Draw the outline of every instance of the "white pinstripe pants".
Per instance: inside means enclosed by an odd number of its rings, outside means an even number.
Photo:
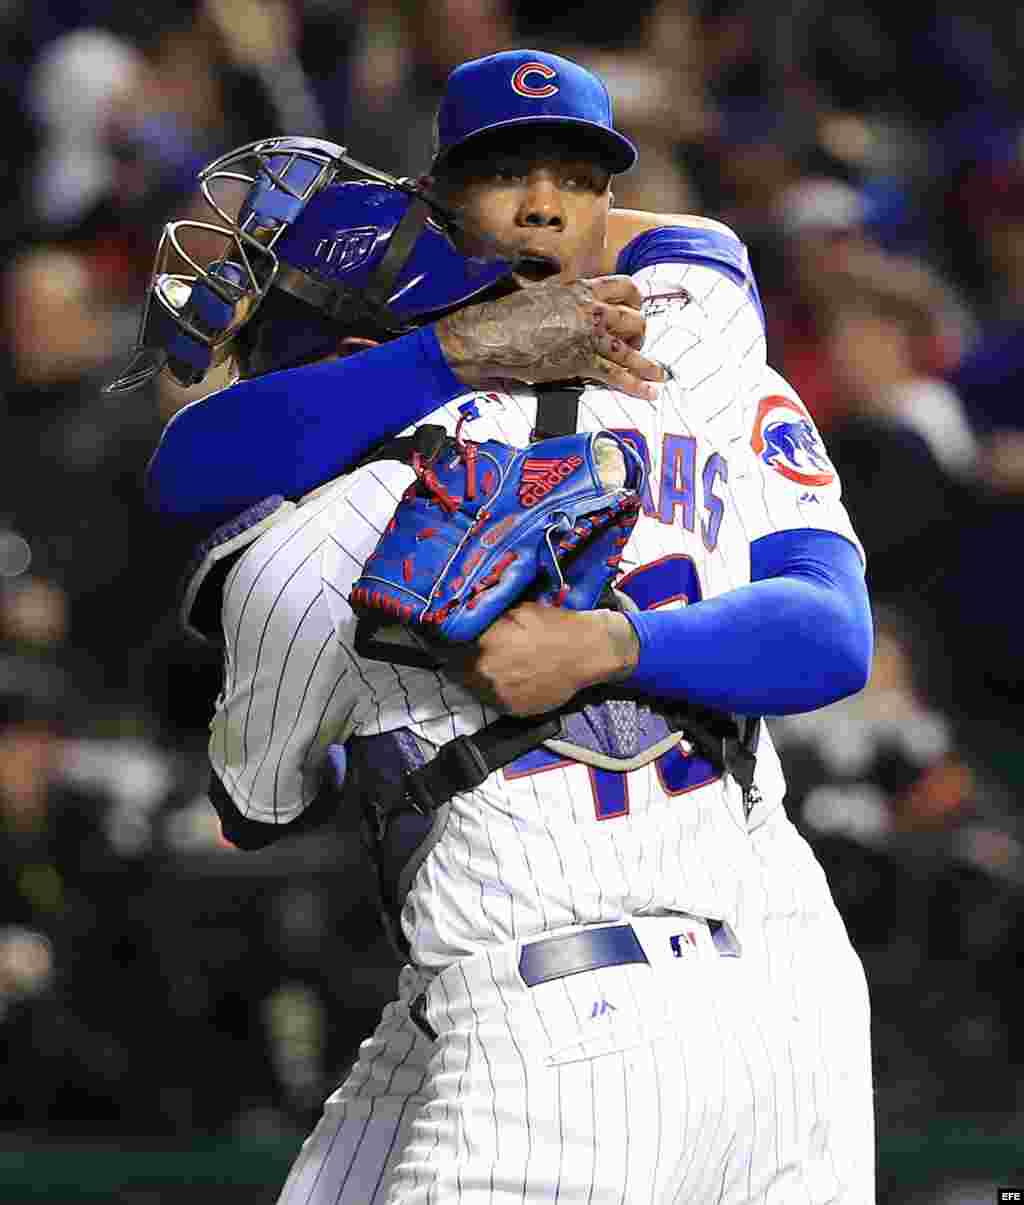
[[[720,956],[703,924],[676,916],[632,920],[650,963],[595,969],[527,989],[517,973],[518,948],[509,945],[457,963],[428,982],[426,1018],[438,1035],[432,1043],[409,1021],[408,1004],[426,981],[413,971],[403,972],[400,1001],[390,1006],[347,1081],[332,1098],[293,1168],[278,1205],[537,1205],[541,1202],[587,1202],[591,1205],[873,1205],[874,1160],[867,1003],[863,974],[835,912],[817,864],[790,825],[769,819],[751,839],[763,847],[764,880],[758,927],[751,920],[739,959]],[[809,905],[805,897],[818,877],[823,895]]]

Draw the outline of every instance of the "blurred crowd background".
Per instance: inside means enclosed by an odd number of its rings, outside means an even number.
[[[1023,628],[1018,597],[1024,492],[1024,12],[1015,6],[851,0],[841,8],[806,0],[783,12],[761,0],[637,0],[628,6],[503,0],[47,0],[4,0],[0,202],[0,1174],[52,1141],[134,1146],[280,1140],[290,1155],[391,992],[396,967],[377,930],[368,873],[348,824],[254,856],[226,847],[204,796],[206,731],[219,683],[219,661],[178,634],[175,591],[192,535],[161,527],[143,506],[143,470],[166,421],[190,395],[164,384],[125,397],[99,391],[131,347],[160,225],[194,207],[194,171],[216,154],[256,137],[290,132],[324,137],[399,175],[428,166],[433,110],[452,65],[499,48],[536,45],[585,61],[608,81],[621,127],[641,148],[640,167],[614,184],[620,206],[711,215],[731,224],[749,244],[768,314],[769,358],[801,391],[841,472],[849,511],[867,549],[878,636],[874,672],[865,693],[832,709],[772,724],[790,777],[789,811],[822,857],[873,992],[881,1201],[988,1202],[992,1185],[1024,1167],[1024,1022],[1019,993],[1024,908]],[[173,1201],[173,1191],[124,1186],[108,1200]],[[273,1200],[276,1181],[245,1199]]]

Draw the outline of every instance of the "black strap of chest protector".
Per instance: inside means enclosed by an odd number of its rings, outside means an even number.
[[[470,736],[460,736],[441,747],[436,756],[420,768],[404,772],[405,799],[401,802],[426,816],[451,800],[454,796],[481,785],[489,775],[559,734],[562,714],[605,699],[623,699],[623,688],[603,687],[576,696],[565,707],[540,717],[503,716]],[[717,770],[730,774],[742,789],[746,801],[753,802],[756,755],[760,732],[760,717],[740,717],[712,709],[665,701],[661,708],[675,729],[680,731]]]
[[[537,440],[576,432],[579,400],[584,388],[582,383],[567,381],[535,386],[538,399],[535,430],[531,433],[531,440]],[[434,460],[449,437],[443,427],[432,424],[423,424],[415,429],[411,435],[392,438],[379,444],[356,464],[351,471],[378,460],[395,460],[411,464],[413,452],[419,453],[428,464]]]
[[[579,399],[584,389],[583,383],[571,381],[560,381],[535,386],[537,397],[536,427],[530,436],[534,440],[576,433],[577,428]]]
[[[539,746],[543,741],[557,736],[561,726],[558,714],[550,714],[543,717],[525,717],[503,716],[470,736],[460,736],[442,746],[435,757],[418,769],[406,771],[403,777],[407,805],[425,815],[435,811],[457,795],[481,785],[495,770],[500,769]]]

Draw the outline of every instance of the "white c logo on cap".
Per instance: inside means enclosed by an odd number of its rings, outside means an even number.
[[[558,86],[550,83],[546,83],[539,85],[532,85],[527,82],[527,77],[531,75],[538,75],[548,82],[557,76],[555,69],[541,62],[528,62],[518,67],[511,80],[511,86],[518,95],[529,98],[545,98],[555,95],[559,90]]]

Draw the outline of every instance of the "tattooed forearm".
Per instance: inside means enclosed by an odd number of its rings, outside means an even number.
[[[582,282],[570,284],[538,285],[505,298],[465,309],[441,320],[437,326],[438,339],[455,374],[468,381],[503,376],[529,383],[581,376],[595,356],[601,319],[591,286]]]
[[[530,384],[573,378],[586,378],[602,381],[639,396],[651,396],[649,382],[662,380],[661,368],[635,350],[642,342],[645,322],[639,311],[639,295],[628,277],[610,277],[587,281],[541,283],[498,300],[473,306],[441,319],[434,327],[442,350],[455,375],[470,387],[478,387],[488,380],[506,378]]]

